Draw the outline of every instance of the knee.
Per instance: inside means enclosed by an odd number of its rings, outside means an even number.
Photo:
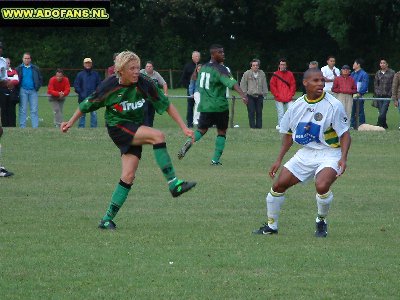
[[[126,183],[131,185],[133,182],[135,178],[135,174],[134,171],[126,171],[121,174],[121,180]]]
[[[316,192],[321,195],[326,194],[330,189],[330,183],[329,183],[325,181],[321,181],[321,182],[316,183]]]
[[[283,185],[278,182],[275,182],[272,187],[272,190],[277,193],[285,193],[287,189],[287,187]]]
[[[156,130],[153,136],[153,140],[154,144],[164,143],[165,141],[165,134],[162,132],[157,130],[157,132]]]

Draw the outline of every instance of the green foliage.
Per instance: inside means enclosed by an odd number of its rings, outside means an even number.
[[[274,0],[270,1],[182,0],[165,1],[147,0],[120,0],[111,2],[111,27],[104,28],[0,28],[0,39],[5,45],[5,55],[10,56],[15,66],[21,61],[22,52],[29,51],[33,54],[33,62],[44,68],[81,68],[83,58],[88,56],[93,58],[95,67],[104,68],[112,65],[112,53],[127,49],[135,51],[145,60],[152,60],[159,69],[181,69],[190,58],[191,52],[196,49],[202,53],[204,62],[209,59],[208,48],[211,43],[222,43],[226,50],[226,63],[233,71],[238,70],[242,71],[248,69],[248,61],[255,57],[260,58],[265,71],[276,71],[277,59],[283,56],[288,57],[292,70],[303,71],[310,60],[319,60],[323,65],[328,55],[336,55],[341,64],[349,64],[358,56],[366,59],[366,69],[371,72],[376,70],[379,57],[386,57],[394,69],[400,69],[400,51],[397,46],[399,42],[400,14],[400,5],[398,1],[378,0],[347,1],[343,0]]]

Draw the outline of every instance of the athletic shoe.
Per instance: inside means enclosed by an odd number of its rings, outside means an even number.
[[[178,159],[183,159],[188,150],[191,148],[192,144],[191,140],[187,140],[179,151],[178,154]]]
[[[327,235],[327,223],[323,220],[318,221],[320,222],[316,222],[316,227],[315,236],[318,237],[326,237]]]
[[[171,193],[174,198],[177,197],[193,188],[197,183],[195,182],[188,182],[179,180],[178,182],[172,190],[170,190]]]
[[[98,228],[106,230],[106,229],[111,230],[115,230],[116,228],[116,224],[111,220],[107,221],[103,220],[101,220],[99,226],[98,224]]]
[[[213,159],[211,162],[211,166],[222,166],[222,163],[218,161],[219,162],[215,162]]]
[[[0,168],[0,177],[8,177],[13,175],[15,174],[11,172],[6,170],[5,168],[1,167]]]
[[[278,234],[278,230],[273,229],[269,227],[267,223],[265,223],[258,229],[253,231],[252,233],[255,234],[270,235],[274,234]]]

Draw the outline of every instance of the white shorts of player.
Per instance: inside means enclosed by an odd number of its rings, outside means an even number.
[[[328,167],[334,169],[339,175],[341,171],[339,168],[338,163],[341,157],[341,148],[312,149],[308,148],[301,148],[284,166],[296,177],[302,182],[304,182],[310,179],[315,177],[321,170]]]

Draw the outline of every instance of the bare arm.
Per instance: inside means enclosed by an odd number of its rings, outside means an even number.
[[[74,114],[73,115],[68,122],[62,122],[60,127],[61,131],[65,133],[66,132],[70,129],[69,128],[73,126],[73,125],[83,114],[78,107]]]
[[[341,135],[340,139],[341,153],[342,153],[341,158],[338,163],[339,167],[341,172],[340,172],[336,175],[339,176],[344,173],[347,167],[347,159],[348,153],[351,143],[351,139],[349,131],[347,131]]]
[[[173,120],[177,123],[184,133],[187,136],[192,138],[193,141],[194,137],[194,132],[188,128],[182,119],[179,113],[175,107],[171,102],[167,110],[167,112]]]
[[[269,171],[269,176],[272,178],[274,178],[277,172],[281,165],[283,159],[285,155],[291,147],[293,144],[292,134],[285,134],[282,139],[282,143],[280,151],[277,159],[273,165],[271,167]]]
[[[163,91],[165,96],[168,96],[168,87],[166,83],[164,84],[163,85]]]

